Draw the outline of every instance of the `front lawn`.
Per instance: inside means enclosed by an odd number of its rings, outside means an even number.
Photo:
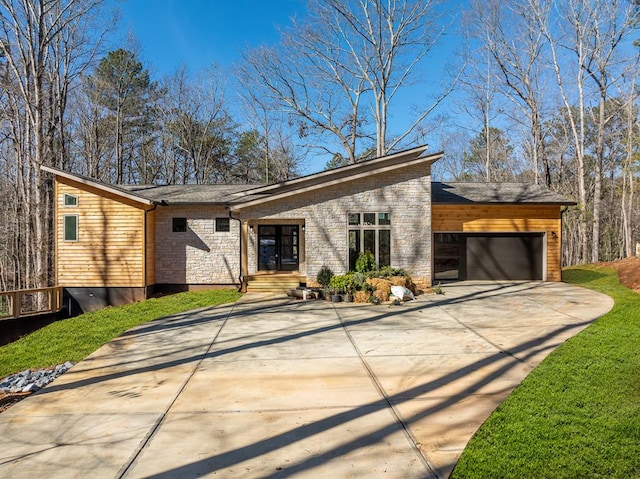
[[[588,265],[567,269],[563,274],[564,281],[605,293],[614,299],[615,305],[611,311],[557,349],[539,365],[490,417],[467,445],[451,477],[456,478],[640,478],[640,295],[620,285],[614,269]]]
[[[22,370],[44,368],[69,361],[76,362],[81,360],[104,344],[131,328],[140,324],[165,316],[203,307],[233,302],[242,295],[235,290],[223,289],[182,293],[148,300],[119,307],[108,308],[52,323],[12,343],[0,347],[0,378]]]

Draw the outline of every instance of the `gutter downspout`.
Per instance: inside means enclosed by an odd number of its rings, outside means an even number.
[[[239,287],[238,292],[242,292],[243,287],[242,262],[243,257],[242,254],[242,242],[243,238],[242,237],[243,233],[242,222],[239,218],[234,218],[231,209],[227,207],[229,214],[229,218],[232,220],[238,221],[239,227],[239,272],[238,277],[239,283]]]

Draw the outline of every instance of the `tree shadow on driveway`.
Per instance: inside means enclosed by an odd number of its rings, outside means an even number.
[[[199,477],[205,474],[222,473],[243,463],[284,449],[348,424],[356,428],[358,421],[385,411],[390,413],[394,420],[381,423],[373,429],[357,430],[354,435],[317,453],[300,457],[265,477],[288,477],[307,474],[319,467],[351,453],[388,442],[391,435],[403,434],[417,457],[423,464],[424,477],[446,477],[455,464],[456,454],[449,455],[447,461],[434,461],[415,435],[415,426],[425,419],[460,404],[483,387],[493,383],[517,367],[526,365],[528,359],[555,348],[559,340],[563,340],[592,321],[577,321],[548,329],[513,346],[501,349],[497,347],[456,368],[392,393],[382,386],[367,357],[358,351],[358,358],[378,390],[380,399],[370,400],[334,411],[327,409],[324,417],[258,437],[249,443],[220,449],[222,445],[203,449],[216,452],[205,455],[175,457],[176,462],[161,472],[152,472],[145,477],[163,478],[176,477]],[[182,392],[197,369],[206,359],[220,359],[236,353],[287,344],[305,338],[313,338],[332,331],[343,331],[353,343],[352,331],[381,323],[390,328],[406,314],[429,311],[442,306],[462,305],[504,294],[513,294],[512,284],[495,284],[452,297],[444,297],[411,302],[397,308],[364,307],[357,311],[363,316],[349,319],[343,308],[320,302],[293,302],[281,299],[263,300],[252,303],[247,298],[232,307],[219,307],[176,316],[144,325],[128,332],[116,341],[149,341],[151,347],[132,358],[128,349],[106,366],[92,367],[90,361],[83,371],[92,375],[51,384],[37,395],[46,395],[155,371],[170,370],[177,366],[192,365],[176,392],[176,397]],[[144,452],[171,413],[172,401],[116,476],[138,475],[138,460],[144,461]],[[248,325],[256,324],[256,333],[241,328],[231,343],[224,341],[220,333],[230,321],[246,321]],[[472,378],[450,393],[442,393],[444,388],[458,382],[462,378]],[[260,328],[260,318],[265,315],[277,319]],[[519,291],[538,288],[541,284],[519,285]],[[302,316],[315,318],[310,321],[298,321]],[[279,318],[284,310],[289,314],[288,319]],[[183,333],[185,342],[174,340]],[[499,395],[506,396],[510,390],[504,389]],[[399,412],[407,404],[413,407]],[[429,401],[419,401],[430,394]]]

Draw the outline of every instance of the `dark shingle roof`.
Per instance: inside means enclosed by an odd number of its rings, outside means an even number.
[[[244,184],[242,185],[131,185],[119,185],[120,188],[138,196],[157,202],[161,202],[169,204],[216,204],[214,203],[227,204],[230,200],[230,195],[259,186],[260,185]]]
[[[575,205],[575,202],[541,185],[521,183],[479,183],[445,182],[432,182],[432,202],[443,204],[467,204],[471,203],[490,204],[508,204],[517,203],[540,204]]]

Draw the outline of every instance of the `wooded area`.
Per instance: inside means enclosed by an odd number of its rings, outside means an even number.
[[[640,236],[640,207],[636,192],[640,166],[640,125],[638,121],[638,28],[639,0],[472,0],[462,13],[457,2],[426,0],[310,0],[306,14],[283,31],[280,44],[247,50],[232,73],[219,71],[215,66],[201,72],[178,71],[173,75],[154,79],[134,46],[104,47],[113,19],[103,0],[0,0],[0,205],[5,215],[5,227],[0,230],[0,291],[45,286],[53,283],[53,194],[51,180],[39,166],[53,166],[115,184],[259,183],[279,181],[301,175],[305,156],[322,151],[329,167],[357,162],[425,142],[443,147],[446,156],[434,170],[438,180],[476,181],[524,181],[544,184],[579,203],[564,214],[564,264],[617,259],[632,255]],[[442,52],[447,34],[462,39],[446,75],[435,78],[429,63]],[[410,104],[403,91],[421,91]],[[393,120],[404,117],[403,127]]]

